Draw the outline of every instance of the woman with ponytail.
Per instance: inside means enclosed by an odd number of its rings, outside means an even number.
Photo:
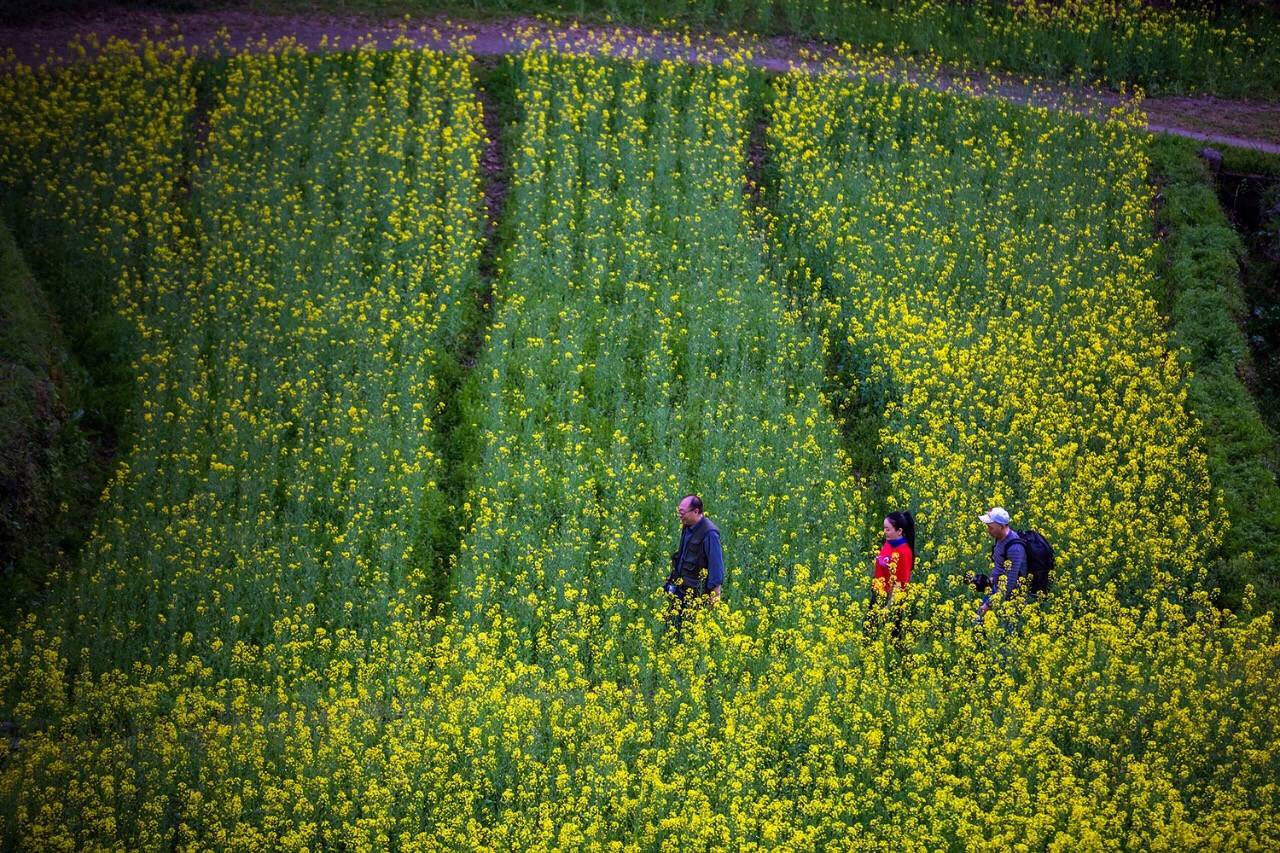
[[[883,597],[892,602],[894,591],[906,587],[909,582],[914,562],[915,532],[914,517],[910,511],[895,511],[888,514],[883,520],[884,542],[875,561],[873,591],[874,597]]]

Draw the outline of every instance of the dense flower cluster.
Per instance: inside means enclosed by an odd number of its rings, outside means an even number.
[[[171,276],[183,251],[185,210],[179,199],[190,119],[196,96],[192,56],[172,43],[144,41],[140,46],[114,39],[106,43],[75,42],[70,64],[36,69],[6,60],[0,80],[0,119],[4,142],[0,147],[0,181],[20,203],[25,230],[42,241],[68,247],[61,257],[75,266],[78,286],[93,291],[80,303],[97,310],[113,310],[142,331],[159,320],[177,285]]]
[[[894,503],[920,508],[937,549],[925,552],[941,567],[954,567],[973,522],[973,508],[998,503],[1016,509],[1022,522],[1039,524],[1063,552],[1063,580],[1100,586],[1112,580],[1129,589],[1168,588],[1201,579],[1205,548],[1221,534],[1194,422],[1185,411],[1185,381],[1152,298],[1144,136],[1130,113],[1099,123],[978,99],[958,100],[910,86],[884,86],[835,74],[819,77],[792,75],[782,81],[772,129],[779,167],[779,234],[796,289],[815,309],[828,308],[828,350],[857,386],[855,397],[883,412],[880,441]]]
[[[1280,644],[1269,619],[1218,613],[1195,587],[1196,561],[1215,536],[1212,494],[1182,399],[1184,379],[1142,289],[1147,267],[1141,145],[1130,117],[1100,124],[837,78],[779,80],[771,114],[776,212],[759,222],[744,193],[749,87],[742,61],[717,67],[530,54],[512,61],[517,87],[506,249],[499,261],[491,323],[467,393],[448,398],[436,379],[478,279],[480,113],[467,60],[409,51],[315,56],[288,47],[229,60],[196,158],[198,166],[158,308],[132,298],[143,347],[138,439],[108,490],[81,568],[44,611],[0,634],[0,718],[15,721],[17,744],[0,762],[0,838],[21,848],[315,849],[1055,848],[1274,846],[1280,842]],[[1061,549],[1058,589],[1042,606],[998,605],[981,625],[957,574],[984,556],[973,510],[992,499],[1029,512]],[[866,602],[883,501],[854,468],[844,420],[848,408],[874,412],[889,499],[920,509],[922,562],[895,615]],[[681,643],[664,624],[660,585],[677,532],[674,504],[688,490],[703,493],[729,558],[724,600],[687,621]],[[457,404],[480,438],[478,471],[455,516],[438,496],[442,452],[431,418]],[[432,525],[465,523],[449,608],[435,617],[424,595]],[[174,111],[190,112],[190,85],[165,85]],[[1119,517],[1132,541],[1100,528]]]

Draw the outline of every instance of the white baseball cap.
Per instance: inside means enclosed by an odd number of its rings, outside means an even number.
[[[979,515],[979,519],[984,523],[994,523],[1002,525],[1009,525],[1011,520],[1007,511],[1001,507],[994,507],[984,514]]]

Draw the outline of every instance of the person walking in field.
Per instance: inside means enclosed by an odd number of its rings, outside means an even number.
[[[994,541],[991,554],[992,567],[990,575],[977,575],[971,579],[979,592],[986,592],[977,612],[979,622],[990,608],[993,594],[1003,590],[1003,599],[1008,600],[1017,589],[1026,587],[1026,598],[1028,602],[1038,601],[1049,592],[1056,561],[1053,547],[1039,531],[1027,527],[1020,531],[1012,529],[1010,516],[1004,508],[995,507],[978,516],[985,525],[989,535]]]
[[[891,604],[895,593],[905,588],[910,581],[914,562],[915,538],[915,522],[911,511],[893,511],[883,519],[883,543],[874,563],[873,590],[873,600],[882,599]]]
[[[987,588],[979,607],[978,616],[980,620],[990,608],[993,595],[1002,593],[1003,599],[1007,601],[1017,588],[1027,569],[1027,548],[1017,532],[1011,528],[1011,518],[1003,507],[994,507],[978,517],[986,526],[987,533],[995,541],[991,552],[992,570],[981,585]]]
[[[903,638],[903,624],[906,613],[905,590],[911,579],[915,550],[915,520],[911,512],[902,510],[889,513],[883,520],[883,543],[873,563],[871,606],[866,627],[873,631],[879,630],[887,617],[893,639],[899,643]]]
[[[676,509],[682,525],[679,547],[671,556],[671,569],[663,588],[669,594],[668,621],[675,626],[676,636],[680,635],[686,608],[699,604],[713,606],[719,601],[724,577],[724,564],[719,529],[703,512],[703,503],[700,497],[690,493],[680,500]]]

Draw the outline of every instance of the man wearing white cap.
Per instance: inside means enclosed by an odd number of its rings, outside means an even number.
[[[992,551],[993,568],[990,577],[990,588],[993,593],[1000,590],[1002,577],[1004,581],[1004,598],[1008,599],[1025,573],[1027,566],[1026,546],[1010,526],[1011,518],[1003,507],[993,507],[987,512],[978,517],[986,526],[987,532],[995,541]],[[991,595],[987,594],[979,610],[980,616],[989,608]]]

